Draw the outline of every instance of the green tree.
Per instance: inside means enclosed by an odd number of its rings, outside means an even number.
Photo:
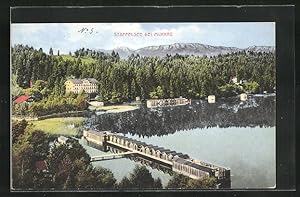
[[[23,121],[13,121],[12,124],[12,142],[14,145],[25,132],[26,126],[27,128],[28,122],[25,120],[21,120]]]
[[[50,137],[42,131],[40,130],[34,130],[30,135],[27,140],[28,140],[29,144],[30,144],[34,147],[35,151],[35,156],[38,158],[36,159],[42,160],[46,159],[49,151],[49,147]]]
[[[222,96],[227,97],[236,96],[238,94],[243,92],[243,90],[241,86],[234,84],[227,84],[223,86],[221,86],[218,88],[219,92],[218,94],[220,94]]]
[[[130,186],[131,184],[132,188],[137,188],[141,189],[146,188],[153,188],[154,186],[154,179],[148,169],[144,166],[136,166],[133,171],[129,176]]]
[[[90,156],[87,154],[85,149],[75,140],[69,139],[67,144],[60,145],[56,144],[50,148],[50,143],[54,139],[40,130],[34,130],[34,127],[28,126],[28,122],[24,121],[13,122],[12,129],[13,139],[12,162],[13,187],[17,189],[26,189],[30,188],[35,189],[77,189],[114,188],[116,181],[111,171],[103,168],[99,168],[95,169],[90,162]],[[46,172],[38,170],[36,164],[46,162]]]
[[[163,98],[163,91],[161,87],[162,86],[157,86],[155,90],[151,92],[150,92],[149,96],[151,96],[149,97],[155,99],[162,98]]]
[[[174,174],[172,178],[169,181],[166,186],[166,188],[170,189],[174,189],[183,188],[181,189],[187,188],[187,184],[189,179],[188,177],[180,174]]]
[[[259,84],[256,82],[246,82],[248,83],[244,83],[243,86],[243,87],[246,92],[253,93],[258,93],[259,89]]]
[[[87,109],[88,105],[87,101],[88,99],[88,95],[83,93],[79,94],[78,94],[77,98],[76,98],[74,106],[77,106],[77,110],[83,110]]]
[[[32,130],[32,128],[27,126],[23,129],[26,124],[23,120],[17,129],[23,128],[21,129],[24,130],[23,134],[19,137],[17,142],[13,144],[12,156],[13,186],[15,188],[21,188],[26,189],[39,187],[46,188],[50,180],[43,175],[38,172],[36,168],[36,162],[44,160],[49,149],[49,143],[48,145],[49,140],[47,136],[39,131]],[[16,127],[13,127],[13,132],[15,132]]]
[[[142,57],[139,55],[132,55],[127,59],[120,59],[119,55],[114,51],[110,54],[108,54],[83,48],[79,49],[74,52],[76,58],[72,59],[66,60],[60,56],[53,56],[53,49],[48,55],[39,50],[37,50],[32,47],[21,45],[15,45],[12,49],[12,74],[16,76],[14,87],[28,88],[31,78],[35,81],[40,80],[47,81],[47,88],[57,95],[63,94],[65,89],[63,84],[68,77],[74,76],[75,78],[86,77],[95,77],[99,82],[99,91],[102,101],[111,101],[116,102],[129,101],[140,95],[141,99],[156,98],[165,98],[182,96],[193,98],[200,98],[205,97],[211,94],[229,96],[234,94],[237,90],[231,90],[232,86],[227,86],[233,76],[237,76],[239,80],[244,80],[259,84],[258,87],[253,84],[246,88],[253,92],[274,91],[276,79],[275,56],[273,52],[269,53],[241,52],[208,57],[173,55],[175,56],[168,55],[165,57]],[[82,58],[92,58],[96,61],[83,63]]]
[[[127,177],[128,176],[124,176],[118,185],[118,188],[124,188],[122,189],[131,188],[133,187],[130,181]]]
[[[162,183],[160,178],[158,178],[154,180],[153,188],[158,189],[162,189],[163,188]]]
[[[180,174],[175,174],[170,180],[167,185],[166,188],[172,189],[176,189],[180,188],[185,189],[212,189],[216,188],[217,182],[216,178],[212,177],[204,177],[200,179],[196,180]]]
[[[32,173],[36,170],[34,168],[35,164],[34,149],[31,145],[26,142],[23,143],[19,145],[14,145],[12,153],[12,172],[13,183],[12,183],[14,188],[24,189],[33,188],[33,181],[34,173]]]
[[[49,55],[53,55],[53,50],[54,49],[50,48],[49,53]]]
[[[212,177],[204,177],[206,178],[197,179],[199,180],[190,179],[187,184],[187,188],[192,189],[212,189],[216,188],[217,183],[216,178]]]
[[[43,80],[39,80],[35,81],[35,82],[32,87],[34,89],[39,90],[37,91],[41,91],[47,86],[47,82]]]
[[[94,169],[90,163],[90,158],[83,147],[79,143],[75,141],[70,141],[69,144],[61,145],[53,148],[50,153],[47,160],[49,165],[49,170],[53,175],[53,179],[54,187],[58,189],[78,189],[113,188],[116,181],[111,171],[103,168]]]
[[[13,99],[14,99],[19,96],[22,95],[24,90],[18,85],[17,80],[17,76],[16,74],[12,74],[12,95]]]

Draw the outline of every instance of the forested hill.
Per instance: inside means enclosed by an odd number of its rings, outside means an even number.
[[[198,98],[212,94],[219,96],[228,96],[239,91],[260,92],[266,91],[271,92],[275,86],[275,56],[273,52],[252,52],[240,51],[228,54],[212,56],[167,55],[163,57],[142,57],[138,55],[131,54],[128,59],[121,59],[118,53],[113,51],[111,54],[96,52],[90,55],[81,54],[77,58],[76,55],[67,57],[60,55],[48,55],[41,49],[37,50],[32,47],[21,45],[17,45],[12,48],[12,69],[14,90],[19,86],[22,88],[28,88],[30,79],[34,82],[38,80],[43,80],[47,82],[47,87],[54,94],[64,94],[64,83],[66,79],[74,77],[79,78],[93,77],[99,81],[99,93],[102,100],[119,101],[133,100],[138,95],[143,99],[152,98],[165,98],[182,96],[190,98]],[[241,88],[229,83],[233,76],[237,77],[239,81],[243,80],[247,82]]]
[[[276,47],[270,46],[251,46],[243,49],[234,47],[216,46],[208,45],[197,43],[174,43],[176,44],[163,45],[153,46],[149,46],[141,48],[134,50],[127,47],[118,47],[111,50],[107,50],[101,49],[95,51],[87,49],[86,50],[82,49],[75,52],[78,55],[83,53],[81,52],[85,52],[90,55],[95,52],[112,53],[112,51],[119,54],[120,58],[128,58],[132,54],[138,54],[141,56],[153,57],[156,56],[163,57],[167,55],[167,54],[172,55],[177,55],[175,54],[184,55],[207,56],[217,56],[217,55],[230,53],[242,51],[244,50],[248,52],[252,51],[253,52],[274,52]]]

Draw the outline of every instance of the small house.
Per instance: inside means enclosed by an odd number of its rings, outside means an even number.
[[[239,83],[238,82],[238,78],[235,76],[233,76],[230,81],[235,84]]]
[[[16,104],[27,102],[32,100],[34,98],[31,96],[23,95],[21,96],[16,99],[15,99],[14,103],[18,103]]]
[[[241,94],[240,95],[240,100],[242,101],[246,101],[247,99],[247,94],[243,93]]]
[[[208,103],[215,103],[215,95],[209,95],[208,98]]]
[[[60,136],[60,138],[59,136],[57,140],[59,144],[66,144],[69,139],[70,138],[68,138],[64,136]]]

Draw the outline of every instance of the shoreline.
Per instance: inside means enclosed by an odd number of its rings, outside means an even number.
[[[56,113],[40,116],[20,116],[12,115],[11,120],[13,120],[20,121],[24,119],[27,121],[35,121],[49,119],[53,118],[70,117],[83,117],[87,115],[89,113],[120,113],[140,109],[140,106],[137,104],[124,103],[126,104],[119,104],[113,105],[101,106],[89,105],[88,109],[83,111],[70,111],[66,112]],[[276,96],[276,93],[268,93],[266,94],[247,94],[248,96],[253,97],[261,97]],[[220,97],[216,99],[220,100],[233,99],[238,97],[238,94],[237,96],[227,97]],[[206,98],[202,99],[190,99],[193,100],[202,100],[204,101],[208,99]],[[140,103],[143,104],[145,103]]]
[[[43,120],[53,118],[57,118],[74,117],[82,117],[86,115],[86,114],[90,112],[87,110],[83,111],[71,111],[67,112],[55,113],[41,116],[37,116],[31,117],[33,116],[14,116],[13,114],[11,119],[14,120],[20,121],[20,120],[33,121]]]
[[[119,113],[124,112],[131,111],[141,108],[137,105],[123,104],[118,104],[116,105],[99,106],[95,106],[91,105],[87,108],[90,110],[96,113],[98,112],[109,113]]]

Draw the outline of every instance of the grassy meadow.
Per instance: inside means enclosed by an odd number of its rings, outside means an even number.
[[[88,57],[80,57],[80,58],[82,62],[82,63],[87,64],[91,64],[96,62],[96,60],[92,58]],[[61,55],[59,56],[63,58],[63,60],[68,60],[73,61],[77,59],[76,57],[68,55]]]
[[[31,121],[32,125],[34,129],[41,130],[47,133],[54,135],[55,135],[76,136],[82,128],[83,123],[84,119],[83,117],[66,117],[62,118],[53,118],[42,120],[35,121]]]

